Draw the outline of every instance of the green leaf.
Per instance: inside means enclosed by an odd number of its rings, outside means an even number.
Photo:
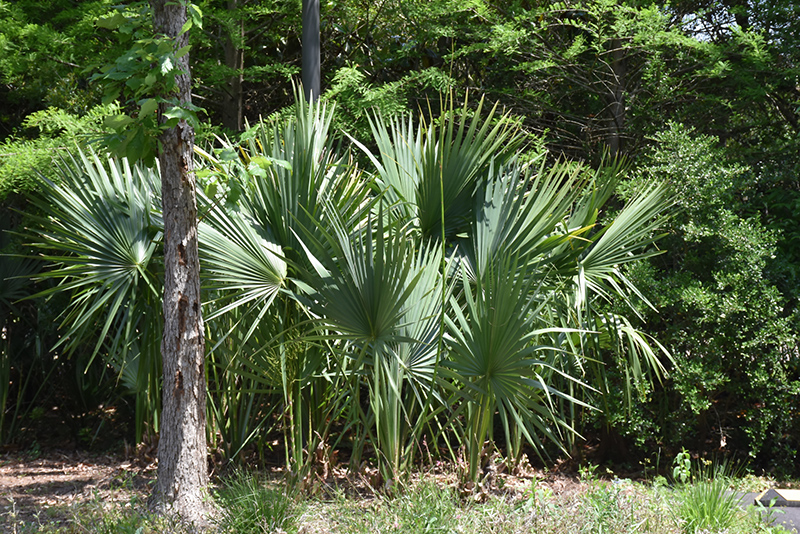
[[[265,178],[267,175],[266,171],[259,165],[253,162],[249,164],[247,169],[250,174],[263,178]]]
[[[160,69],[161,73],[165,75],[170,73],[174,69],[174,65],[171,58],[169,56],[163,57],[160,61]]]
[[[229,148],[225,148],[220,151],[219,156],[220,161],[225,162],[238,161],[239,157],[235,150]]]
[[[175,121],[172,125],[177,124],[177,121],[184,120],[189,123],[194,125],[197,121],[197,117],[193,112],[183,108],[179,106],[171,106],[165,110],[163,115],[168,119]]]
[[[126,141],[126,156],[135,161],[146,158],[148,155],[148,148],[147,144],[148,138],[142,125],[137,125],[137,127],[131,130]]]
[[[106,127],[117,130],[122,129],[135,121],[129,116],[125,114],[118,114],[106,118],[103,123]]]
[[[132,90],[135,95],[138,91],[142,86],[144,81],[141,77],[137,76],[132,76],[129,74],[126,76],[128,79],[125,85]]]
[[[261,156],[257,157],[252,157],[251,162],[256,164],[265,170],[270,167],[274,165],[290,171],[292,170],[292,166],[290,162],[282,159],[278,159],[267,156]]]
[[[218,184],[215,182],[210,182],[205,186],[204,191],[207,197],[214,199],[216,196],[218,188]]]
[[[96,22],[96,27],[112,30],[119,28],[127,20],[125,16],[118,12],[113,15],[109,17],[100,18]]]
[[[181,29],[179,35],[183,35],[185,33],[190,30],[193,25],[193,21],[192,19],[188,19],[184,24]]]
[[[190,50],[191,49],[191,45],[186,45],[178,50],[175,54],[176,59],[178,59],[182,57],[187,54]]]
[[[263,157],[259,156],[257,157],[253,157],[251,160],[252,163],[257,165],[261,167],[263,169],[267,169],[267,168],[272,166],[272,161],[270,161],[267,157]]]
[[[158,105],[158,101],[154,98],[144,100],[141,104],[140,112],[138,117],[142,118],[152,113],[157,109]]]
[[[195,4],[189,4],[188,8],[189,20],[201,30],[203,26],[202,21],[203,16],[201,8]]]

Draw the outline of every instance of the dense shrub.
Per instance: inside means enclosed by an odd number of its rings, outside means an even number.
[[[642,441],[653,437],[670,446],[688,445],[704,451],[744,452],[763,467],[791,471],[800,438],[797,416],[800,406],[800,375],[797,362],[797,334],[792,319],[792,295],[781,291],[775,280],[788,275],[778,247],[780,232],[766,227],[758,213],[752,211],[752,198],[757,194],[752,171],[731,161],[715,137],[701,136],[675,124],[656,138],[657,144],[640,166],[639,178],[655,179],[668,183],[680,207],[668,226],[666,238],[659,243],[668,253],[631,266],[627,273],[660,311],[642,308],[646,330],[672,350],[679,367],[665,386],[652,393],[650,402],[626,422],[625,433]]]

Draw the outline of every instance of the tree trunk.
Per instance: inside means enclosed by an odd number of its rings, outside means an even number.
[[[611,116],[608,120],[607,134],[606,138],[610,154],[615,157],[619,156],[623,148],[623,139],[625,123],[625,86],[626,76],[625,51],[622,40],[614,38],[611,42],[611,68],[610,93],[607,98],[609,110]]]
[[[238,71],[229,78],[222,104],[222,118],[224,127],[236,132],[243,131],[243,95],[242,90],[244,62],[244,51],[243,47],[244,31],[243,20],[240,19],[236,27],[227,32],[223,46],[226,67]],[[228,11],[234,14],[238,7],[238,0],[228,0]]]
[[[158,509],[166,513],[175,513],[186,522],[202,528],[206,525],[210,504],[205,493],[208,480],[205,409],[206,397],[203,323],[201,313],[195,184],[193,165],[194,130],[188,123],[182,121],[161,134],[159,160],[161,169],[165,251],[164,255],[165,269],[163,312],[165,321],[162,342],[163,374],[163,402],[159,437],[157,483],[153,497]],[[187,16],[185,5],[168,0],[151,0],[156,33],[176,39],[176,49],[185,46],[188,40],[188,34],[179,35]],[[176,77],[179,101],[191,101],[188,54],[179,59],[182,73]]]
[[[321,88],[320,59],[320,7],[319,0],[302,0],[302,79],[305,98],[310,102],[319,98]]]

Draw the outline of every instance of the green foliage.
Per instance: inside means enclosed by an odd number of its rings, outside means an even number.
[[[460,497],[457,490],[440,475],[423,477],[406,490],[393,497],[377,494],[366,496],[336,488],[321,497],[286,496],[280,483],[254,472],[236,472],[220,478],[214,497],[219,509],[215,527],[220,533],[327,532],[334,534],[429,534],[445,532],[487,532],[507,534],[528,534],[532,532],[547,534],[677,534],[690,531],[677,515],[684,498],[683,494],[622,479],[584,481],[572,491],[555,494],[552,489],[563,481],[518,481],[521,485],[497,495],[489,494],[480,502]],[[23,521],[24,503],[11,502],[11,509],[0,517],[0,526],[10,532],[48,534],[83,534],[87,532],[144,534],[169,533],[174,534],[189,533],[191,529],[173,519],[153,516],[144,510],[143,494],[136,492],[130,499],[120,500],[129,491],[115,488],[114,499],[104,500],[105,492],[98,493],[89,502],[40,510],[33,520]],[[735,509],[727,528],[697,531],[734,534],[789,534],[785,528],[769,524],[769,517],[761,518],[759,509],[750,505],[747,511]]]
[[[111,500],[118,506],[109,506],[109,502],[98,494],[94,494],[91,500],[74,504],[69,510],[69,520],[65,522],[59,522],[53,521],[52,526],[45,522],[39,521],[39,528],[31,531],[43,534],[53,533],[75,534],[89,532],[100,534],[157,534],[161,533],[188,534],[195,531],[188,526],[180,522],[178,518],[154,514],[146,508],[145,498],[135,494],[125,502]]]
[[[59,171],[53,160],[60,153],[65,157],[69,150],[96,140],[106,133],[103,123],[104,119],[118,110],[117,106],[113,105],[95,106],[82,115],[73,114],[59,108],[51,108],[33,113],[24,120],[22,127],[29,131],[33,130],[37,134],[31,139],[22,136],[6,138],[0,145],[0,203],[11,195],[23,196],[40,189],[40,175],[52,181],[58,181]]]
[[[657,394],[653,408],[667,412],[656,412],[663,436],[672,444],[692,443],[704,448],[707,441],[745,451],[762,462],[779,462],[794,455],[799,439],[792,412],[797,409],[798,374],[795,361],[796,331],[790,319],[787,297],[773,283],[778,236],[748,210],[747,198],[755,193],[751,174],[746,167],[731,163],[713,138],[698,136],[676,124],[658,136],[659,143],[640,168],[642,175],[663,181],[674,191],[680,210],[670,223],[669,234],[663,244],[671,253],[630,268],[629,276],[650,296],[660,315],[643,309],[648,331],[670,348],[683,371],[672,376],[671,388]]]
[[[680,502],[677,515],[681,523],[682,532],[689,534],[711,531],[713,532],[726,531],[734,525],[741,514],[739,503],[740,498],[731,488],[729,474],[725,465],[709,465],[698,467],[693,476],[693,484],[684,487],[681,491]]]
[[[109,0],[98,0],[86,2],[25,0],[12,2],[0,1],[0,77],[3,81],[3,88],[0,92],[0,140],[14,133],[25,117],[37,111],[53,107],[81,117],[100,102],[96,88],[87,83],[87,76],[82,72],[90,63],[106,53],[107,42],[97,34],[93,23],[113,2]]]
[[[461,515],[463,514],[457,494],[453,488],[440,486],[432,480],[423,480],[396,497],[376,500],[369,508],[366,514],[361,510],[353,509],[351,504],[342,501],[342,513],[338,514],[336,522],[341,532],[363,533],[380,532],[395,534],[405,533],[414,534],[429,534],[437,532],[455,532],[462,524]]]
[[[62,297],[46,300],[31,296],[49,286],[48,282],[34,281],[43,265],[41,261],[5,255],[0,262],[0,328],[4,333],[0,345],[0,368],[4,386],[0,392],[3,413],[0,417],[0,440],[6,442],[23,438],[18,432],[23,429],[26,414],[35,407],[58,395],[67,395],[71,403],[58,402],[66,409],[74,409],[82,413],[94,409],[93,403],[106,402],[115,395],[109,389],[108,378],[101,365],[91,365],[82,352],[74,361],[68,361],[48,351],[57,341],[56,323],[58,315],[66,304]],[[60,181],[61,174],[55,161],[68,156],[68,151],[94,140],[103,133],[102,121],[104,117],[114,112],[116,106],[97,106],[80,115],[60,109],[50,108],[33,113],[23,121],[24,133],[29,135],[10,136],[0,143],[0,209],[3,215],[0,225],[0,253],[11,255],[30,255],[31,250],[20,233],[23,226],[34,224],[37,208],[27,197],[43,193],[43,178],[55,183]],[[75,376],[74,381],[64,380],[53,383],[54,377]],[[74,367],[81,367],[81,372],[75,374]]]
[[[97,27],[115,31],[126,50],[112,63],[104,65],[92,79],[102,81],[104,86],[104,103],[109,104],[122,97],[123,107],[129,113],[120,113],[106,118],[104,125],[116,133],[105,138],[105,143],[112,152],[129,157],[133,161],[143,160],[151,164],[158,152],[157,141],[161,131],[176,126],[180,120],[186,121],[195,129],[198,125],[197,111],[203,111],[189,102],[178,101],[178,76],[190,74],[182,70],[179,60],[189,52],[190,44],[177,49],[177,41],[167,36],[154,35],[150,5],[146,2],[136,2],[130,5],[117,6],[115,14],[97,20]],[[195,26],[202,29],[202,13],[196,5],[186,3],[188,14],[187,21],[181,30],[181,36]]]
[[[684,449],[682,449],[675,458],[673,462],[673,469],[672,476],[675,481],[685,485],[691,480],[691,473],[692,467],[690,454]]]
[[[209,150],[208,168],[197,173],[209,200],[203,207],[206,277],[211,346],[212,414],[218,446],[231,455],[264,438],[269,405],[292,421],[294,463],[307,462],[341,406],[335,390],[371,394],[346,421],[365,451],[378,440],[412,443],[417,428],[405,436],[374,420],[384,407],[398,422],[457,402],[445,388],[429,406],[409,399],[419,391],[398,362],[409,360],[412,343],[398,343],[397,367],[353,366],[352,347],[324,327],[323,312],[308,313],[314,257],[339,276],[345,271],[337,253],[364,240],[361,224],[408,237],[417,255],[425,246],[416,233],[435,239],[445,230],[444,250],[436,252],[445,269],[454,250],[464,251],[473,231],[471,217],[497,214],[475,210],[473,191],[533,132],[557,154],[574,154],[600,167],[607,149],[630,155],[644,178],[668,183],[681,208],[668,227],[661,257],[620,269],[628,251],[606,258],[586,249],[585,270],[601,259],[595,278],[548,279],[541,293],[566,287],[549,327],[565,331],[549,334],[568,375],[592,384],[597,393],[553,372],[551,387],[604,411],[583,413],[584,421],[643,447],[660,441],[674,450],[718,447],[748,451],[765,468],[774,460],[791,466],[800,442],[797,418],[800,377],[796,355],[800,272],[798,167],[797,6],[787,0],[728,4],[613,2],[609,0],[546,3],[437,0],[336,0],[322,4],[324,100],[338,105],[338,113],[288,128],[257,125],[242,138]],[[172,91],[179,51],[153,35],[145,3],[20,0],[0,3],[0,196],[4,229],[18,225],[21,215],[6,216],[6,207],[29,211],[24,195],[40,189],[39,172],[55,184],[62,178],[51,157],[100,137],[134,157],[154,155],[158,107],[176,104],[153,96]],[[231,96],[241,95],[241,112],[253,122],[293,103],[292,77],[300,71],[300,8],[293,2],[201,1],[189,22],[194,94],[217,125]],[[68,307],[53,297],[37,306],[4,303],[5,320],[18,334],[5,345],[25,352],[51,338],[54,309]],[[570,219],[571,243],[616,237],[596,223],[619,211],[599,173],[590,189],[612,205],[577,201],[586,216]],[[469,121],[452,119],[478,116],[488,140],[464,145],[496,158],[469,160],[464,150],[442,151]],[[460,112],[434,94],[447,91],[462,98],[467,89],[499,100],[506,109],[489,120],[474,100]],[[330,132],[349,133],[373,153],[356,167],[349,154],[335,151]],[[673,351],[682,372],[663,380],[656,339]],[[463,274],[442,283],[466,311]],[[491,244],[470,253],[475,275],[489,261]],[[572,403],[553,400],[561,420],[577,420]],[[404,403],[378,406],[379,392],[398,392]],[[325,221],[342,208],[340,235],[333,236]],[[75,351],[84,369],[97,339]],[[122,107],[97,106],[105,89]],[[172,108],[171,119],[192,118],[193,109]],[[644,304],[626,280],[660,309],[659,315]],[[402,311],[418,320],[430,303]],[[509,207],[498,186],[490,201]],[[531,150],[525,164],[539,165],[539,150]],[[510,443],[521,442],[521,432],[509,425]],[[18,364],[4,366],[17,386]],[[632,306],[643,316],[642,324],[628,319]],[[603,293],[617,300],[609,309],[600,304]],[[104,72],[90,80],[91,65],[104,65]],[[508,228],[483,238],[497,244]],[[521,166],[504,180],[524,180]],[[664,125],[667,118],[685,123],[686,129]],[[325,140],[304,153],[314,134]],[[523,129],[505,138],[509,124]],[[408,108],[416,114],[396,120]],[[440,411],[434,424],[448,420]]]
[[[217,523],[220,534],[258,534],[270,532],[293,532],[297,519],[297,506],[287,494],[279,487],[270,487],[268,481],[257,475],[243,472],[237,472],[222,479],[222,488],[214,494],[216,504],[221,508]]]
[[[31,305],[21,304],[20,300],[32,294],[32,280],[42,265],[31,259],[12,257],[4,257],[0,265],[0,339],[0,443],[8,443],[16,437],[24,420],[37,401],[41,400],[42,389],[47,383],[52,368],[45,370],[45,382],[37,383],[36,366],[44,360],[41,347],[27,334],[31,331],[36,331],[36,317]],[[32,397],[34,402],[25,402]]]
[[[410,100],[421,92],[434,91],[443,94],[451,90],[454,82],[441,70],[432,68],[410,73],[395,81],[377,85],[370,83],[365,73],[357,67],[342,67],[336,71],[330,83],[329,89],[323,93],[322,98],[336,103],[338,112],[336,118],[338,127],[358,139],[368,139],[370,131],[369,118],[371,113],[377,113],[385,117],[389,117],[406,112]]]
[[[206,189],[216,197],[207,200],[207,220],[200,225],[200,255],[209,268],[204,276],[215,293],[207,318],[213,329],[210,341],[230,354],[214,357],[233,362],[225,371],[239,373],[257,390],[280,391],[275,403],[283,403],[286,461],[295,481],[302,484],[315,458],[315,450],[328,439],[328,430],[345,396],[344,369],[332,356],[336,353],[315,334],[316,324],[310,320],[308,294],[313,292],[306,275],[312,270],[299,236],[309,243],[324,242],[328,228],[319,223],[340,218],[355,224],[362,219],[363,202],[370,191],[360,180],[360,174],[335,152],[331,129],[332,111],[323,105],[308,106],[301,97],[289,117],[258,125],[246,133],[240,146],[225,142],[212,154],[201,152],[207,162]],[[323,368],[331,374],[320,374]]]
[[[591,482],[589,487],[581,501],[581,507],[587,521],[581,532],[588,534],[603,534],[621,532],[635,532],[636,519],[632,508],[623,495],[625,482],[615,478],[611,483],[597,481]]]

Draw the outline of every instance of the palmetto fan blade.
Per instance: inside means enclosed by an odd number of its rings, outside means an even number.
[[[663,222],[659,217],[669,206],[666,196],[666,188],[662,185],[652,184],[633,199],[616,215],[611,223],[602,230],[600,235],[593,239],[594,243],[589,251],[581,260],[581,266],[588,276],[600,276],[613,272],[615,267],[650,256],[660,252],[641,252],[649,245],[655,241],[658,237],[655,231]]]
[[[228,214],[221,208],[211,210],[204,222],[199,226],[201,259],[204,266],[204,278],[210,282],[209,289],[216,290],[223,295],[216,301],[217,308],[208,316],[209,322],[235,308],[243,307],[251,312],[242,316],[252,323],[241,342],[247,341],[286,282],[287,268],[281,249],[264,230],[240,213]]]
[[[615,300],[627,303],[630,309],[636,311],[629,295],[634,294],[647,304],[647,299],[626,278],[621,267],[630,262],[643,259],[661,252],[649,246],[658,238],[657,229],[663,219],[659,218],[670,205],[663,187],[653,183],[635,197],[603,227],[598,222],[598,214],[620,171],[620,167],[612,167],[604,177],[595,177],[596,187],[588,189],[570,216],[570,225],[592,225],[570,249],[580,254],[576,257],[574,275],[563,290],[564,296],[558,315],[561,325],[582,330],[582,336],[565,336],[564,341],[569,346],[564,363],[575,374],[595,377],[591,380],[603,394],[608,388],[607,365],[616,366],[624,378],[625,396],[629,409],[633,400],[632,390],[635,385],[644,383],[654,376],[660,379],[666,370],[656,354],[661,354],[671,361],[671,356],[656,340],[648,338],[634,328],[625,317],[608,313],[598,306],[598,299]],[[577,353],[584,355],[571,361],[568,355]]]
[[[472,199],[479,184],[483,182],[490,163],[501,166],[511,161],[522,143],[522,138],[518,131],[512,130],[506,116],[495,118],[497,104],[491,109],[486,117],[481,116],[484,102],[482,98],[471,118],[467,101],[458,113],[451,107],[443,123],[437,128],[435,123],[430,126],[427,133],[422,163],[422,180],[418,188],[417,202],[419,206],[420,227],[424,236],[437,239],[441,236],[443,224],[445,238],[449,239],[468,228],[471,219]],[[444,221],[442,221],[442,206],[444,210]]]
[[[63,339],[68,348],[73,348],[90,336],[96,339],[94,353],[113,336],[113,350],[127,350],[131,337],[142,331],[135,324],[149,317],[160,318],[160,303],[156,310],[146,309],[159,302],[161,284],[152,258],[161,240],[163,223],[157,213],[160,182],[156,172],[137,166],[131,168],[127,161],[111,159],[104,165],[96,155],[80,152],[62,167],[64,182],[60,185],[45,183],[49,202],[39,201],[40,208],[50,216],[41,220],[40,245],[46,252],[44,258],[61,266],[40,275],[45,278],[57,278],[64,281],[59,287],[42,293],[67,290],[74,291],[73,303],[66,312],[64,324],[68,329]],[[94,331],[96,320],[102,325],[99,334]]]
[[[449,240],[469,227],[473,196],[478,185],[484,180],[490,164],[503,165],[510,161],[521,142],[521,136],[510,128],[505,116],[496,117],[496,105],[485,118],[481,116],[483,105],[482,99],[474,111],[465,104],[461,110],[450,108],[439,124],[419,124],[415,130],[410,119],[396,117],[387,121],[379,116],[370,122],[379,152],[378,156],[359,143],[378,171],[378,185],[387,190],[387,198],[392,202],[397,201],[406,221],[412,222],[426,238],[440,239],[442,232],[442,213],[444,213],[444,235]]]
[[[567,230],[564,223],[569,212],[580,192],[580,170],[572,166],[556,164],[547,169],[542,165],[533,172],[526,171],[516,165],[506,168],[493,168],[486,183],[481,186],[476,194],[472,230],[464,248],[473,273],[487,271],[489,265],[501,257],[509,256],[524,257],[528,260],[518,266],[530,276],[538,277],[540,283],[548,276],[568,276],[574,273],[574,261],[578,253],[572,252],[569,243],[572,239],[580,239],[583,228]]]
[[[421,274],[416,268],[414,245],[400,231],[392,230],[387,237],[381,224],[383,217],[379,215],[377,231],[370,223],[349,233],[342,221],[329,220],[333,230],[310,254],[325,254],[319,258],[314,258],[319,279],[315,284],[321,297],[319,313],[332,328],[363,347],[370,346],[378,350],[386,343],[397,341],[407,305],[407,301]]]
[[[225,158],[219,158],[202,150],[197,151],[217,174],[226,177],[231,191],[235,191],[235,205],[227,205],[226,210],[239,212],[279,247],[290,264],[304,268],[301,247],[296,235],[316,232],[320,222],[327,218],[326,210],[333,210],[352,226],[359,224],[363,216],[369,209],[369,183],[364,181],[361,173],[347,154],[340,155],[330,132],[333,110],[320,103],[307,103],[299,96],[292,118],[260,123],[243,134],[241,146],[219,138]]]
[[[270,165],[263,169],[263,174],[243,185],[247,192],[242,199],[247,211],[261,224],[270,231],[277,243],[282,247],[299,253],[300,247],[294,235],[300,228],[315,229],[315,222],[324,218],[322,212],[326,201],[345,212],[345,207],[354,205],[352,197],[363,198],[363,193],[352,186],[358,182],[358,173],[354,171],[352,163],[337,154],[330,132],[333,110],[320,103],[307,103],[299,97],[294,118],[283,123],[264,123],[253,129],[247,140],[249,165],[257,164],[264,155],[271,160],[285,161],[288,165]]]
[[[61,284],[36,296],[45,296],[56,291],[69,291],[72,295],[71,305],[64,312],[62,325],[66,330],[60,342],[68,352],[75,350],[87,342],[93,345],[88,364],[102,351],[108,363],[117,368],[126,386],[136,394],[136,438],[141,439],[145,420],[157,431],[160,400],[160,347],[162,329],[161,284],[162,262],[158,261],[163,225],[159,209],[160,178],[157,171],[129,164],[127,160],[110,159],[104,163],[94,154],[79,151],[61,166],[63,180],[61,184],[45,183],[46,199],[36,201],[46,217],[40,219],[39,245],[45,252],[42,257],[58,266],[54,269],[45,271],[39,276],[59,280]]]

